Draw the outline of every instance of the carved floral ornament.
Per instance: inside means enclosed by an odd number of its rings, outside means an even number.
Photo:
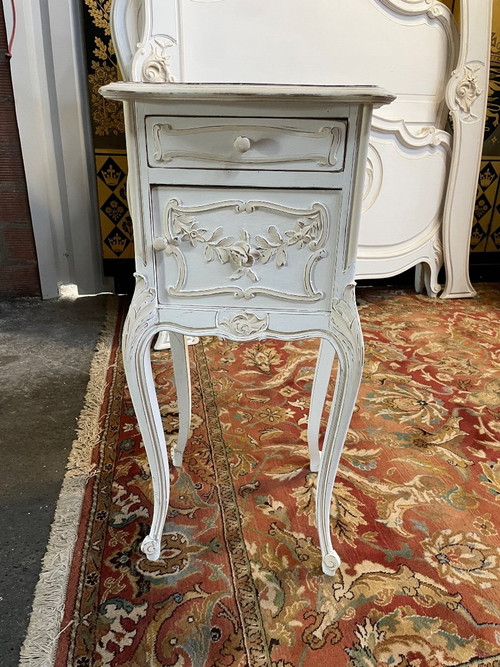
[[[259,279],[254,267],[256,263],[265,264],[274,261],[278,269],[287,265],[289,248],[294,247],[299,250],[306,247],[313,252],[319,249],[326,239],[326,213],[322,205],[316,203],[308,210],[300,211],[301,215],[296,218],[293,228],[282,232],[274,225],[269,225],[267,236],[257,235],[252,243],[248,230],[240,228],[239,240],[231,235],[225,235],[222,227],[217,227],[211,232],[201,226],[190,210],[178,208],[176,200],[172,200],[169,205],[167,236],[155,239],[154,246],[156,250],[163,250],[169,254],[182,243],[189,243],[192,247],[199,246],[203,249],[203,253],[206,263],[216,261],[222,264],[231,264],[235,270],[230,279],[237,280],[244,276],[256,283]],[[283,213],[298,212],[284,207],[256,202],[228,202],[220,205],[221,208],[234,207],[236,212],[252,212],[258,208],[266,208]],[[201,207],[201,211],[210,209],[210,207]]]
[[[263,331],[267,329],[269,322],[268,315],[260,316],[255,313],[246,311],[240,311],[225,318],[220,317],[218,321],[218,326],[222,327],[235,336],[247,337]]]
[[[123,332],[123,344],[126,354],[130,354],[132,348],[138,344],[141,335],[147,331],[149,326],[151,326],[155,323],[157,316],[155,308],[156,290],[150,286],[146,276],[139,273],[135,273],[136,287],[129,310],[129,314],[126,319]]]
[[[482,95],[483,91],[479,87],[477,81],[477,74],[481,67],[480,63],[476,65],[466,64],[464,68],[461,79],[458,81],[455,94],[455,99],[456,103],[460,109],[466,116],[475,118],[471,112],[471,108],[474,102]]]
[[[168,53],[168,49],[174,46],[175,42],[167,36],[156,35],[151,38],[140,50],[141,55],[145,55],[149,49],[149,53],[142,62],[142,78],[143,82],[160,83],[175,82],[175,77],[171,74],[170,67],[170,56]]]

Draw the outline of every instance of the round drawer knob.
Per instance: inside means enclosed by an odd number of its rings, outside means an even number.
[[[238,136],[235,140],[233,146],[234,144],[235,149],[241,153],[247,152],[250,148],[251,144],[251,142],[249,138],[245,136]]]
[[[153,241],[153,248],[158,251],[162,251],[166,249],[168,247],[168,243],[166,239],[163,237],[156,237]]]

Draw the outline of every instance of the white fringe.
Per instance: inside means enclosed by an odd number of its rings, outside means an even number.
[[[76,437],[68,460],[67,470],[57,504],[46,553],[42,562],[42,569],[37,585],[27,634],[20,653],[20,667],[53,667],[63,615],[70,568],[77,536],[85,487],[88,481],[95,473],[91,464],[91,455],[101,436],[100,412],[107,388],[106,379],[117,316],[117,301],[111,297],[108,302],[105,323],[96,346],[96,350],[90,368],[90,377],[86,392],[84,405],[78,420]]]

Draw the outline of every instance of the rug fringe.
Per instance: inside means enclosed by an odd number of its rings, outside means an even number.
[[[68,460],[66,472],[57,504],[46,553],[43,559],[41,572],[36,588],[27,634],[20,653],[20,667],[53,667],[64,609],[68,580],[78,528],[85,487],[89,480],[95,472],[91,462],[92,452],[101,435],[100,413],[107,386],[106,379],[118,312],[117,300],[111,296],[108,301],[104,325],[99,337],[91,364],[84,405],[79,417],[76,431],[77,435]]]

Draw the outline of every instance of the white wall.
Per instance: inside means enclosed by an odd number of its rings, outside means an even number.
[[[39,267],[43,298],[58,297],[60,285],[76,284],[80,294],[91,294],[110,289],[111,281],[103,277],[100,244],[100,237],[84,56],[80,0],[16,0],[17,28],[12,53],[11,67],[17,116]],[[12,28],[12,0],[2,0],[8,36]]]

